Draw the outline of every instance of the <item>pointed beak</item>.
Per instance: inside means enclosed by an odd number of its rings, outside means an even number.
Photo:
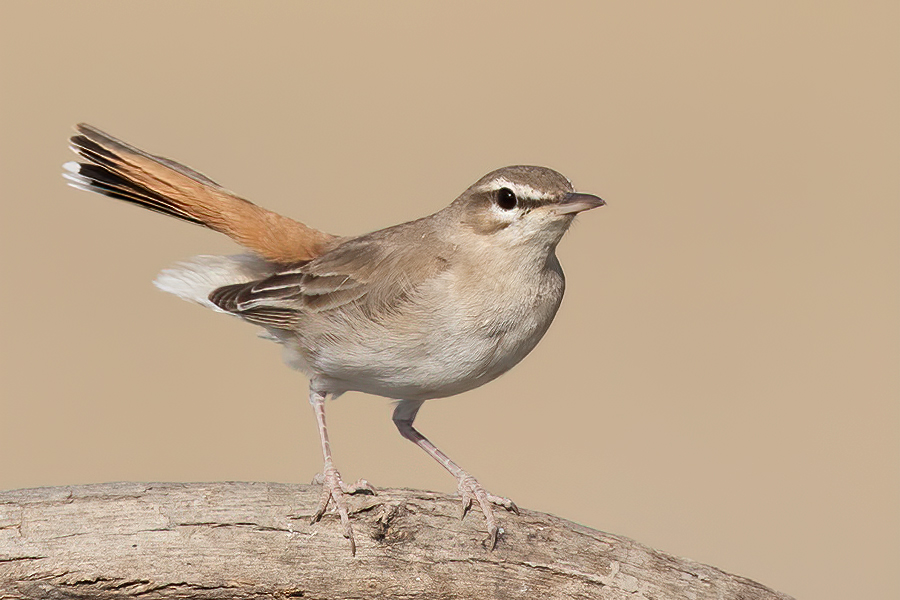
[[[558,214],[575,214],[607,204],[603,199],[591,194],[573,192],[568,194],[557,206],[556,210]]]

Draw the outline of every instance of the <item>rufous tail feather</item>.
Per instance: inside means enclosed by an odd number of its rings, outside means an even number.
[[[71,138],[71,147],[85,162],[65,163],[66,177],[72,186],[123,200],[187,221],[199,224],[225,234],[263,258],[277,263],[288,264],[308,261],[320,255],[331,246],[336,237],[309,227],[297,221],[265,209],[237,196],[202,174],[172,160],[149,154],[86,124],[80,124],[75,127],[78,133]]]

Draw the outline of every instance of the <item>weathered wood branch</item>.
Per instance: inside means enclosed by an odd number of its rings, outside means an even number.
[[[335,515],[329,514],[317,525],[308,524],[320,493],[319,487],[268,483],[116,483],[0,492],[0,599],[139,598],[153,599],[372,598],[485,599],[489,598],[716,599],[752,600],[789,598],[752,581],[647,548],[631,540],[593,530],[550,515],[523,510],[521,515],[502,514],[504,531],[494,552],[487,550],[483,519],[476,512],[459,521],[459,499],[435,493],[407,490],[381,490],[377,496],[355,496],[351,500],[359,553],[353,558]]]

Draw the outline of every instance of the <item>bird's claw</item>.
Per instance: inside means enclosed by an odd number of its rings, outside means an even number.
[[[361,479],[351,485],[344,484],[339,473],[331,464],[326,464],[322,472],[314,478],[313,483],[318,483],[323,486],[322,493],[316,510],[311,519],[311,524],[318,522],[323,516],[332,501],[335,505],[343,527],[343,536],[348,539],[350,544],[351,554],[355,556],[356,546],[352,528],[349,517],[349,511],[345,495],[358,493],[371,494],[376,494],[374,487],[365,480]]]
[[[472,507],[474,503],[478,503],[485,517],[490,541],[489,550],[495,549],[499,533],[499,529],[492,505],[497,505],[518,515],[520,510],[510,499],[494,495],[486,491],[476,479],[467,473],[463,473],[458,479],[458,491],[462,500],[462,504],[460,518],[463,519]]]

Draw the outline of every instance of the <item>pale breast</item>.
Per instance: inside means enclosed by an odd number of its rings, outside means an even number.
[[[296,362],[325,388],[336,393],[354,390],[397,399],[424,399],[449,396],[475,388],[503,374],[528,354],[546,332],[560,304],[564,289],[564,278],[554,255],[544,269],[501,282],[461,269],[448,270],[419,288],[394,313],[378,319],[364,319],[344,313],[326,315],[312,326],[319,331],[307,336],[290,351]]]

